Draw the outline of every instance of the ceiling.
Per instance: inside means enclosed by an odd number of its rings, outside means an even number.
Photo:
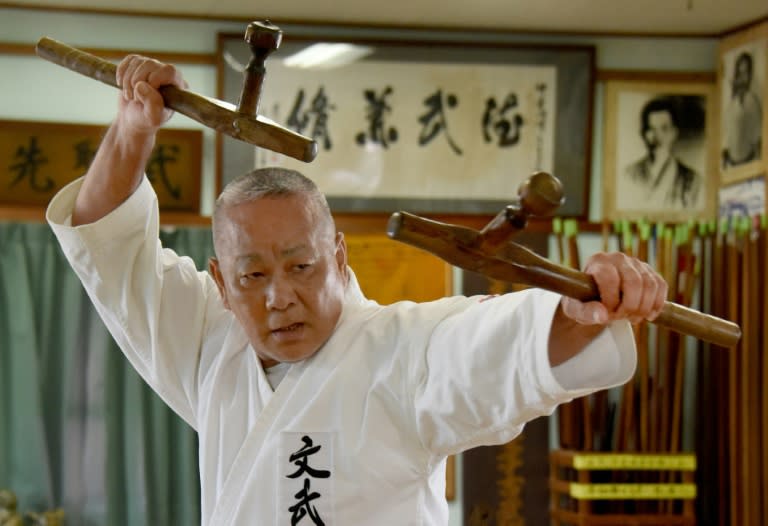
[[[377,2],[361,0],[335,0],[328,2],[311,0],[25,0],[0,3],[0,7],[28,7],[54,9],[75,9],[124,13],[155,14],[245,20],[268,18],[278,23],[301,21],[309,22],[371,25],[508,30],[533,32],[629,34],[717,35],[768,17],[768,0],[465,0],[458,2],[435,0],[388,0]]]

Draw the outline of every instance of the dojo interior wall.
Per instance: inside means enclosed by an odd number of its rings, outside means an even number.
[[[33,55],[15,52],[19,45],[32,46],[41,36],[49,36],[77,47],[109,49],[188,53],[215,56],[217,32],[240,33],[246,24],[240,20],[232,22],[145,17],[86,14],[5,8],[0,9],[0,120],[33,120],[106,125],[113,116],[116,106],[116,93],[114,89],[55,66]],[[544,35],[527,34],[521,35],[490,32],[483,35],[459,34],[462,38],[476,38],[491,42],[517,42],[549,44],[590,44],[596,46],[596,64],[598,71],[625,70],[716,72],[718,38],[672,38]],[[589,219],[596,221],[601,217],[602,127],[603,118],[602,87],[599,81],[596,86],[593,123],[591,185]],[[214,133],[182,115],[176,115],[167,126],[202,129],[204,134],[202,195],[202,214],[209,215],[212,208],[215,174]],[[214,64],[190,64],[180,63],[180,67],[193,90],[211,96],[216,94],[216,69]],[[583,257],[600,249],[600,235],[581,235],[580,240]],[[451,525],[459,525],[461,517],[461,488],[456,499],[451,505]],[[255,13],[254,19],[269,13]],[[283,26],[284,31],[290,31],[290,27]],[[392,28],[391,35],[399,32]]]

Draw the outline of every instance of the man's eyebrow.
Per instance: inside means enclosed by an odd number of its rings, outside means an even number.
[[[281,255],[288,257],[290,257],[302,252],[306,251],[308,247],[306,244],[302,244],[286,249],[281,252]]]
[[[261,262],[263,258],[257,254],[246,254],[235,257],[235,264],[239,265],[252,262],[257,263]]]
[[[234,261],[238,264],[252,262],[258,263],[263,261],[263,257],[257,253],[248,253],[236,257]],[[301,244],[283,250],[280,254],[284,257],[290,257],[307,250],[307,244]]]

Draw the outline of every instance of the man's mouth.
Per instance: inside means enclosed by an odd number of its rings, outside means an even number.
[[[294,332],[300,329],[303,325],[303,323],[298,322],[300,323],[295,323],[272,330],[273,333],[287,333]]]

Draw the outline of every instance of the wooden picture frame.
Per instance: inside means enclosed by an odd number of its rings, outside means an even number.
[[[36,207],[44,209],[56,193],[73,180],[85,174],[106,130],[106,126],[37,121],[5,120],[0,122],[0,159],[3,183],[0,187],[0,205],[29,208]],[[202,130],[167,128],[159,131],[153,151],[145,170],[157,193],[160,210],[177,214],[200,215],[200,191],[202,171]]]
[[[326,149],[325,136],[314,135],[320,144],[319,156],[311,163],[303,163],[220,136],[217,145],[217,191],[242,172],[257,165],[280,165],[297,169],[317,182],[335,212],[385,213],[400,210],[429,214],[495,214],[517,196],[518,186],[538,168],[553,173],[562,180],[567,198],[559,213],[585,218],[588,212],[592,109],[595,53],[593,46],[497,45],[458,40],[454,34],[432,32],[422,40],[399,40],[376,28],[318,27],[283,28],[283,43],[267,60],[259,113],[293,129],[300,100],[307,109],[319,95],[326,105],[334,108],[326,122],[333,149]],[[312,44],[344,42],[369,49],[365,58],[333,70],[291,70],[282,65],[283,59]],[[219,99],[237,101],[242,85],[242,69],[251,56],[241,34],[219,34]],[[379,106],[378,127],[368,118],[373,106]],[[439,106],[445,120],[427,122]],[[303,134],[313,136],[311,124],[302,129]],[[334,117],[341,123],[334,128]]]
[[[768,168],[768,92],[768,22],[764,22],[724,38],[720,44],[717,77],[720,124],[718,131],[719,168],[721,184],[725,184],[747,179],[766,172]]]
[[[603,218],[609,220],[621,219],[678,222],[699,218],[711,218],[714,213],[717,195],[715,132],[715,78],[694,74],[649,73],[624,79],[617,76],[604,82]]]

